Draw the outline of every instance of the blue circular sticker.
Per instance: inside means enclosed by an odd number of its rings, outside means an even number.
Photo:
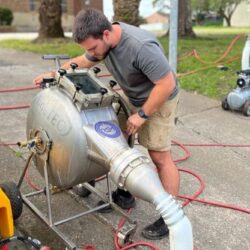
[[[98,133],[106,137],[113,138],[119,137],[121,135],[121,131],[119,127],[115,124],[111,122],[105,121],[100,121],[102,122],[97,122],[95,125],[95,129],[97,132]]]

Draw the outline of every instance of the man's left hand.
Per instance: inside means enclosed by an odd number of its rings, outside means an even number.
[[[127,122],[127,126],[126,133],[129,135],[133,134],[133,136],[146,120],[145,119],[140,117],[138,114],[139,113],[134,113],[136,114],[132,114],[128,119]]]

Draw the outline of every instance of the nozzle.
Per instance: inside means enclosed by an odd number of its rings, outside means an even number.
[[[32,148],[36,145],[41,142],[41,139],[37,137],[36,137],[32,139],[27,141],[23,141],[17,142],[18,147],[21,148],[27,147],[28,149]]]

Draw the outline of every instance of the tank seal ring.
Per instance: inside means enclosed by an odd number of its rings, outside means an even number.
[[[121,135],[121,131],[119,127],[114,123],[107,121],[100,121],[95,124],[95,129],[98,134],[99,132],[99,134],[109,138],[116,138],[120,136]]]

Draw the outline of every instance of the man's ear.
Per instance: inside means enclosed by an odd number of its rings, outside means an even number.
[[[103,39],[106,43],[107,42],[110,40],[110,31],[108,30],[104,30],[103,33]]]

